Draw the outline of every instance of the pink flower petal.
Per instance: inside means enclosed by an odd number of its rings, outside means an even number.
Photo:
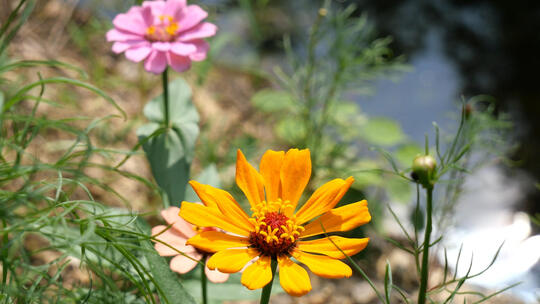
[[[168,15],[171,16],[175,17],[178,13],[185,9],[186,5],[186,1],[184,0],[167,0],[165,4],[163,12]]]
[[[133,40],[135,41],[115,42],[112,47],[113,52],[118,53],[116,54],[121,53],[131,48],[140,47],[147,45],[148,45],[148,42],[144,40]]]
[[[181,274],[187,273],[188,272],[192,270],[197,264],[197,262],[187,257],[182,255],[179,255],[175,257],[170,261],[170,269]],[[203,256],[199,253],[195,253],[197,254],[190,254],[190,256],[196,260],[200,260]]]
[[[211,270],[205,265],[205,273],[207,277],[209,280],[210,281],[214,283],[223,283],[228,280],[229,276],[229,274],[220,272],[221,271],[215,270]]]
[[[144,46],[140,47],[133,48],[126,50],[125,54],[128,59],[135,62],[139,62],[147,58],[151,52],[153,50],[148,46]]]
[[[157,23],[159,19],[159,16],[164,15],[165,2],[163,1],[145,1],[142,3],[142,7],[146,9],[148,8],[150,9],[154,19],[153,19],[152,23]]]
[[[176,21],[177,19],[179,27],[181,31],[185,31],[190,29],[198,24],[208,16],[208,13],[200,7],[196,5],[190,5],[181,10],[177,11],[177,14],[173,15]]]
[[[193,43],[192,43],[173,42],[170,50],[174,53],[181,56],[186,56],[192,54],[192,53],[197,51],[197,46]]]
[[[185,245],[185,241],[188,239],[186,236],[179,232],[173,227],[166,228],[169,226],[162,225],[158,225],[158,226],[153,227],[151,231],[152,235],[157,239],[170,244],[179,245]]]
[[[167,59],[165,53],[160,51],[154,50],[150,53],[150,54],[146,59],[145,63],[144,64],[144,68],[148,71],[155,74],[159,74],[161,73],[166,69],[167,65]]]
[[[187,238],[193,237],[196,233],[193,229],[193,225],[187,222],[182,218],[178,215],[180,208],[172,206],[160,212],[163,218],[169,225],[172,224],[174,229],[178,232],[183,235]]]
[[[127,13],[123,14],[118,14],[113,20],[113,24],[117,29],[140,35],[144,35],[147,29],[151,24],[146,22],[150,21],[146,17],[148,16],[149,12],[144,11],[150,8],[132,7]]]
[[[172,52],[168,52],[167,55],[167,60],[169,64],[175,71],[179,72],[183,72],[187,70],[191,67],[191,60],[188,58],[190,57],[177,55],[176,54]]]
[[[190,59],[194,61],[201,61],[205,59],[206,59],[207,53],[209,49],[209,44],[205,41],[201,39],[199,40],[195,40],[190,42],[197,48],[194,52],[189,55]]]
[[[116,29],[112,29],[108,31],[106,35],[107,41],[111,42],[112,41],[118,41],[122,42],[134,40],[142,40],[145,38],[141,35],[139,35],[131,33]]]
[[[157,235],[156,238],[157,239],[169,245],[169,246],[162,243],[156,242],[154,246],[156,251],[162,256],[172,256],[180,254],[179,251],[187,254],[196,252],[196,249],[192,246],[185,244],[186,238],[172,227],[166,230],[167,226],[160,225],[152,228],[152,235]],[[172,246],[173,248],[168,247]]]
[[[177,40],[183,42],[192,40],[197,39],[209,37],[215,35],[217,31],[217,27],[213,24],[205,22],[198,25],[184,32],[181,32]]]
[[[161,256],[172,256],[181,255],[181,253],[187,254],[191,254],[195,252],[197,251],[194,247],[187,245],[181,246],[168,244],[174,248],[175,249],[173,249],[166,245],[161,243],[156,243],[155,245],[154,243],[154,248],[158,253]]]
[[[153,42],[152,44],[152,48],[157,50],[165,52],[169,51],[171,47],[171,43],[167,42]]]

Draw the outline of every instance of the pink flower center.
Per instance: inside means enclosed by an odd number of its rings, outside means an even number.
[[[179,27],[178,23],[174,19],[172,16],[166,15],[162,15],[158,17],[160,22],[149,27],[148,26],[145,37],[152,42],[156,41],[167,42],[173,41],[176,37]]]

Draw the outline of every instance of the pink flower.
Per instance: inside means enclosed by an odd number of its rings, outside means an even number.
[[[117,15],[113,21],[114,28],[107,32],[107,40],[114,43],[111,49],[116,53],[124,53],[129,60],[136,62],[145,61],[144,66],[146,70],[155,74],[162,73],[168,65],[178,72],[189,70],[192,61],[201,61],[205,59],[209,46],[207,42],[201,39],[215,35],[217,28],[214,24],[201,21],[209,15],[203,9],[196,5],[187,5],[185,0],[168,0],[166,1],[146,1],[140,6],[134,6],[126,13]]]
[[[166,231],[167,226],[163,225],[159,225],[152,228],[152,235],[160,234],[156,238],[161,241],[168,244],[183,253],[192,258],[191,259],[181,254],[167,246],[161,243],[156,243],[155,248],[160,256],[174,256],[170,262],[170,267],[173,271],[184,274],[192,270],[196,266],[198,261],[207,256],[206,252],[202,252],[190,245],[185,244],[186,240],[194,236],[197,232],[193,229],[197,228],[186,221],[178,215],[180,209],[176,207],[170,207],[161,211],[161,215],[169,225],[173,225]],[[205,272],[207,277],[211,282],[218,283],[223,283],[228,279],[229,274],[222,273],[216,270],[211,270],[205,265]],[[202,228],[205,229],[212,229],[210,228]]]

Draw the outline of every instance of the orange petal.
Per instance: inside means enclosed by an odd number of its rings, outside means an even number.
[[[241,279],[241,283],[249,289],[252,290],[261,288],[265,286],[270,282],[272,278],[271,263],[271,258],[267,256],[261,256],[258,260],[249,266],[243,271]]]
[[[302,224],[321,214],[322,214],[331,209],[336,205],[350,187],[354,180],[351,176],[345,180],[341,179],[335,179],[318,188],[304,205],[299,210],[296,214],[297,224]]]
[[[237,152],[236,173],[236,182],[240,189],[243,191],[251,205],[253,207],[263,201],[264,201],[264,196],[263,179],[261,175],[248,163],[245,157],[239,149]]]
[[[306,294],[312,289],[310,281],[309,276],[306,270],[300,266],[294,263],[289,257],[283,255],[278,257],[280,283],[283,289],[290,295],[298,297],[302,296]]]
[[[226,191],[212,187],[213,186],[201,184],[195,181],[190,181],[190,184],[201,199],[208,207],[215,206],[212,208],[218,208],[224,216],[237,225],[247,230],[253,230],[253,224],[248,220],[248,216],[231,195]]]
[[[289,201],[293,207],[288,215],[290,217],[296,208],[298,201],[310,179],[311,173],[311,166],[310,151],[307,149],[302,150],[294,149],[290,149],[285,155],[281,169],[280,176],[282,188],[282,193],[281,198],[285,201]]]
[[[337,245],[343,252],[349,256],[352,256],[364,249],[368,245],[369,238],[346,238],[338,236],[330,236],[328,239],[328,237],[320,239],[308,241],[299,241],[297,248],[302,251],[323,254],[336,259],[344,259],[346,256],[335,246]]]
[[[322,255],[314,255],[296,250],[292,252],[292,256],[300,262],[304,264],[315,274],[325,278],[338,278],[349,277],[352,275],[352,271],[350,267],[344,263],[338,260]]]
[[[281,184],[280,173],[282,166],[284,158],[285,153],[282,151],[277,151],[268,150],[261,159],[260,166],[260,171],[264,181],[265,190],[266,196],[266,201],[271,202],[277,201],[277,199],[281,197]]]
[[[301,234],[302,238],[324,233],[325,231],[328,233],[338,231],[347,231],[369,222],[372,219],[367,206],[367,201],[363,200],[363,201],[358,202],[330,210],[314,221],[304,226],[305,230]],[[321,226],[321,224],[324,228],[324,231]]]
[[[189,183],[200,199],[203,204],[208,207],[214,208],[218,208],[215,200],[213,197],[209,197],[204,190],[204,186],[207,186],[204,184],[202,184],[194,180],[190,180]]]
[[[186,241],[186,244],[191,245],[203,251],[210,252],[215,252],[231,248],[237,248],[249,246],[249,242],[247,238],[227,234],[217,231],[204,231]]]
[[[247,248],[245,249],[231,249],[219,251],[213,255],[208,259],[207,264],[208,268],[212,270],[216,269],[224,273],[234,273],[238,272],[250,261],[259,256],[259,252],[255,249],[251,248]]]
[[[216,227],[237,234],[245,236],[249,236],[251,229],[245,228],[252,223],[243,223],[231,221],[231,219],[224,216],[220,211],[220,210],[204,206],[199,204],[186,202],[182,202],[179,215],[187,221],[194,225],[201,227]]]

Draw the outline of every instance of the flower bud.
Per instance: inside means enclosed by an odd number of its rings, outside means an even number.
[[[437,164],[435,158],[430,155],[420,155],[415,157],[413,161],[412,170],[412,177],[425,188],[432,187],[432,182],[434,178],[435,173]]]

